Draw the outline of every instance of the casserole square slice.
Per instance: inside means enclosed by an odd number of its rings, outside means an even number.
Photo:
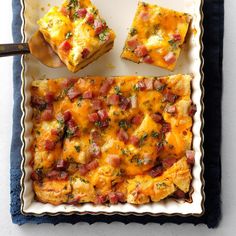
[[[161,67],[171,71],[175,68],[177,60],[181,51],[181,46],[184,42],[190,24],[191,16],[185,13],[178,12],[155,5],[148,4],[143,2],[139,2],[135,16],[121,56],[123,58],[138,63],[146,63]]]
[[[45,39],[50,45],[70,71],[76,72],[85,67],[107,52],[112,49],[115,37],[114,32],[107,25],[103,18],[99,14],[98,9],[88,0],[68,0],[63,3],[61,7],[52,7],[47,14],[38,21],[39,30],[43,35]]]

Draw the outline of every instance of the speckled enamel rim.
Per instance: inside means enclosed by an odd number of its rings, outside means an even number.
[[[50,216],[67,215],[118,215],[125,216],[129,215],[142,216],[149,215],[154,217],[161,216],[167,216],[169,217],[174,216],[189,217],[187,216],[201,217],[205,212],[204,201],[205,203],[205,194],[204,192],[205,182],[203,174],[204,174],[204,165],[203,161],[204,153],[203,147],[204,137],[203,131],[204,123],[203,112],[204,114],[204,104],[203,100],[205,91],[203,85],[204,76],[203,69],[204,63],[203,52],[204,46],[202,41],[204,32],[203,24],[203,20],[204,16],[203,9],[204,0],[200,0],[201,2],[199,11],[201,16],[200,25],[201,32],[199,39],[200,49],[199,56],[201,61],[200,70],[201,79],[200,83],[201,91],[202,91],[201,98],[201,112],[200,116],[201,120],[201,131],[200,129],[201,142],[200,146],[201,152],[200,165],[201,163],[201,171],[200,176],[202,184],[201,191],[202,198],[201,205],[202,212],[200,214],[190,213],[185,214],[183,213],[167,213],[163,212],[155,213],[145,212],[141,213],[133,212],[105,212],[101,211],[97,212],[91,212],[87,211],[83,212],[74,211],[66,212],[61,212],[53,213],[45,211],[43,214],[39,214],[32,212],[24,212],[24,201],[23,196],[25,189],[24,182],[26,173],[24,168],[25,160],[25,142],[24,138],[25,132],[25,128],[24,123],[26,114],[25,103],[25,93],[24,89],[25,85],[25,75],[24,54],[21,58],[21,64],[22,68],[21,73],[21,79],[22,83],[21,88],[21,97],[22,95],[21,108],[22,114],[21,121],[21,125],[22,129],[21,136],[22,145],[21,152],[22,159],[21,164],[21,170],[22,174],[20,182],[21,190],[20,194],[21,208],[21,213],[24,215],[29,215],[38,217],[46,215]],[[22,24],[21,29],[22,39],[22,43],[25,42],[26,37],[25,36],[25,20],[24,16],[25,8],[25,4],[24,0],[21,0],[21,14]]]

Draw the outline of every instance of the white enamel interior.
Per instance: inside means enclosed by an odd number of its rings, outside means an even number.
[[[41,64],[29,54],[22,58],[23,69],[22,76],[23,85],[22,90],[23,97],[22,108],[24,112],[22,119],[22,124],[23,128],[22,137],[23,142],[22,153],[23,158],[22,165],[22,189],[21,193],[22,205],[22,213],[26,214],[63,213],[68,214],[72,212],[76,212],[82,214],[88,212],[95,214],[103,213],[110,214],[114,213],[127,214],[131,212],[137,214],[147,213],[152,214],[194,214],[199,215],[203,213],[202,203],[205,195],[201,192],[204,182],[201,178],[202,168],[201,160],[203,154],[201,148],[202,137],[201,136],[201,125],[202,127],[201,114],[202,110],[201,99],[202,94],[201,85],[201,61],[200,54],[201,50],[200,41],[201,29],[200,25],[201,19],[200,8],[201,4],[201,0],[147,0],[145,1],[191,14],[193,18],[190,33],[184,46],[177,64],[175,71],[171,73],[163,69],[148,65],[142,64],[137,64],[120,59],[121,52],[137,7],[138,0],[93,0],[93,2],[98,8],[110,27],[116,32],[117,37],[115,41],[114,49],[81,71],[76,74],[70,73],[66,68],[56,69],[49,68]],[[197,106],[197,112],[194,117],[193,134],[194,134],[193,147],[196,153],[192,185],[194,191],[192,196],[193,202],[189,203],[181,201],[167,200],[155,203],[138,206],[127,204],[120,204],[112,206],[95,206],[91,204],[86,204],[79,206],[62,205],[58,206],[53,206],[49,204],[43,204],[35,201],[30,176],[32,170],[29,165],[29,161],[31,157],[30,148],[32,138],[31,134],[32,124],[31,120],[32,112],[30,105],[30,87],[32,80],[36,79],[78,76],[97,75],[111,76],[114,75],[145,75],[158,76],[179,73],[192,73],[194,77],[192,84],[193,92],[192,97],[193,101]],[[51,6],[61,4],[63,0],[40,0],[36,1],[26,0],[22,0],[22,15],[24,23],[22,27],[22,34],[26,43],[30,37],[37,29],[37,20],[45,14]],[[196,33],[192,34],[192,29],[196,29]]]

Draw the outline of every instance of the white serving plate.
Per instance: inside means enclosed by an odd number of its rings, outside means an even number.
[[[22,120],[22,163],[21,167],[22,171],[21,186],[21,213],[27,215],[34,215],[38,216],[46,214],[50,215],[65,214],[103,214],[110,215],[114,214],[129,215],[129,214],[142,215],[147,214],[156,216],[159,215],[178,215],[185,216],[192,215],[199,216],[204,213],[204,193],[203,164],[202,160],[203,156],[203,148],[202,150],[203,136],[202,129],[204,121],[202,115],[204,107],[202,100],[204,91],[202,86],[203,76],[202,68],[203,64],[202,51],[203,50],[202,39],[203,30],[202,25],[202,21],[203,15],[202,10],[203,0],[145,0],[148,2],[191,14],[193,18],[187,43],[183,48],[179,59],[175,71],[171,73],[163,69],[149,65],[141,64],[136,64],[119,58],[138,4],[138,0],[93,0],[93,2],[98,8],[110,27],[116,32],[117,37],[115,41],[114,49],[81,71],[75,74],[70,73],[66,68],[54,69],[49,68],[41,64],[29,54],[22,57],[22,109],[23,113]],[[195,151],[195,164],[193,168],[193,177],[192,186],[193,190],[192,199],[192,203],[170,199],[165,200],[158,203],[152,203],[140,206],[128,204],[121,204],[109,206],[96,206],[92,204],[85,204],[78,206],[65,205],[55,206],[38,202],[34,200],[34,193],[32,187],[32,182],[30,177],[32,170],[29,164],[31,157],[30,148],[32,141],[31,131],[32,127],[31,116],[32,118],[32,110],[30,107],[30,98],[31,100],[30,87],[33,79],[79,76],[96,75],[112,76],[117,75],[143,75],[158,76],[178,73],[191,73],[194,77],[192,84],[192,100],[197,106],[197,112],[194,117],[193,134],[193,148]],[[26,0],[21,0],[22,8],[22,30],[23,42],[27,42],[31,36],[37,29],[37,20],[45,14],[51,6],[61,4],[63,0],[40,0],[36,1]]]

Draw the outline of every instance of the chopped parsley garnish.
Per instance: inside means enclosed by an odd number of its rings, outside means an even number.
[[[130,123],[128,121],[124,120],[120,120],[119,123],[119,127],[124,129],[125,130],[126,130],[130,127]]]
[[[140,88],[139,88],[138,84],[135,84],[133,87],[134,92],[135,91],[139,91]]]
[[[102,122],[100,121],[96,121],[95,124],[96,127],[102,127]]]
[[[69,138],[73,136],[74,135],[74,131],[69,129],[67,129],[66,132],[66,137]]]
[[[139,146],[142,146],[147,138],[148,137],[148,133],[147,135],[146,133],[142,135],[139,141]]]
[[[103,32],[98,35],[100,41],[106,41],[108,37],[109,33],[109,31],[108,30],[104,30]]]
[[[76,8],[79,4],[78,5],[78,0],[70,0],[68,5],[67,8],[69,10],[73,8]]]
[[[94,8],[93,8],[89,11],[96,16],[98,14],[98,10]]]
[[[38,130],[36,130],[36,134],[39,135],[40,135],[40,131]]]
[[[79,17],[77,12],[74,12],[73,16],[73,20],[79,19],[77,18]]]
[[[121,94],[121,91],[119,86],[115,86],[114,89],[116,94],[119,95]]]
[[[130,33],[131,36],[133,36],[137,34],[137,29],[133,28],[131,28]]]
[[[79,145],[75,145],[74,147],[77,152],[79,153],[81,151],[81,147]]]
[[[173,39],[169,40],[168,42],[172,47],[173,49],[177,49],[178,45],[176,41]]]
[[[80,177],[81,178],[79,178],[81,182],[85,183],[89,183],[90,182],[86,180]]]
[[[129,150],[125,149],[121,149],[121,153],[124,155],[129,156],[127,155],[131,152]]]
[[[162,183],[157,183],[156,185],[157,189],[162,189],[167,187],[167,185],[165,183],[161,182]]]
[[[66,35],[66,39],[70,39],[68,38],[72,37],[72,32],[68,32]]]
[[[131,163],[135,163],[139,166],[143,165],[144,163],[143,159],[140,159],[140,155],[138,154],[136,155],[135,155],[131,158],[130,162],[131,160]]]
[[[153,131],[152,130],[151,135],[153,138],[158,138],[159,137],[159,133],[155,131]]]

